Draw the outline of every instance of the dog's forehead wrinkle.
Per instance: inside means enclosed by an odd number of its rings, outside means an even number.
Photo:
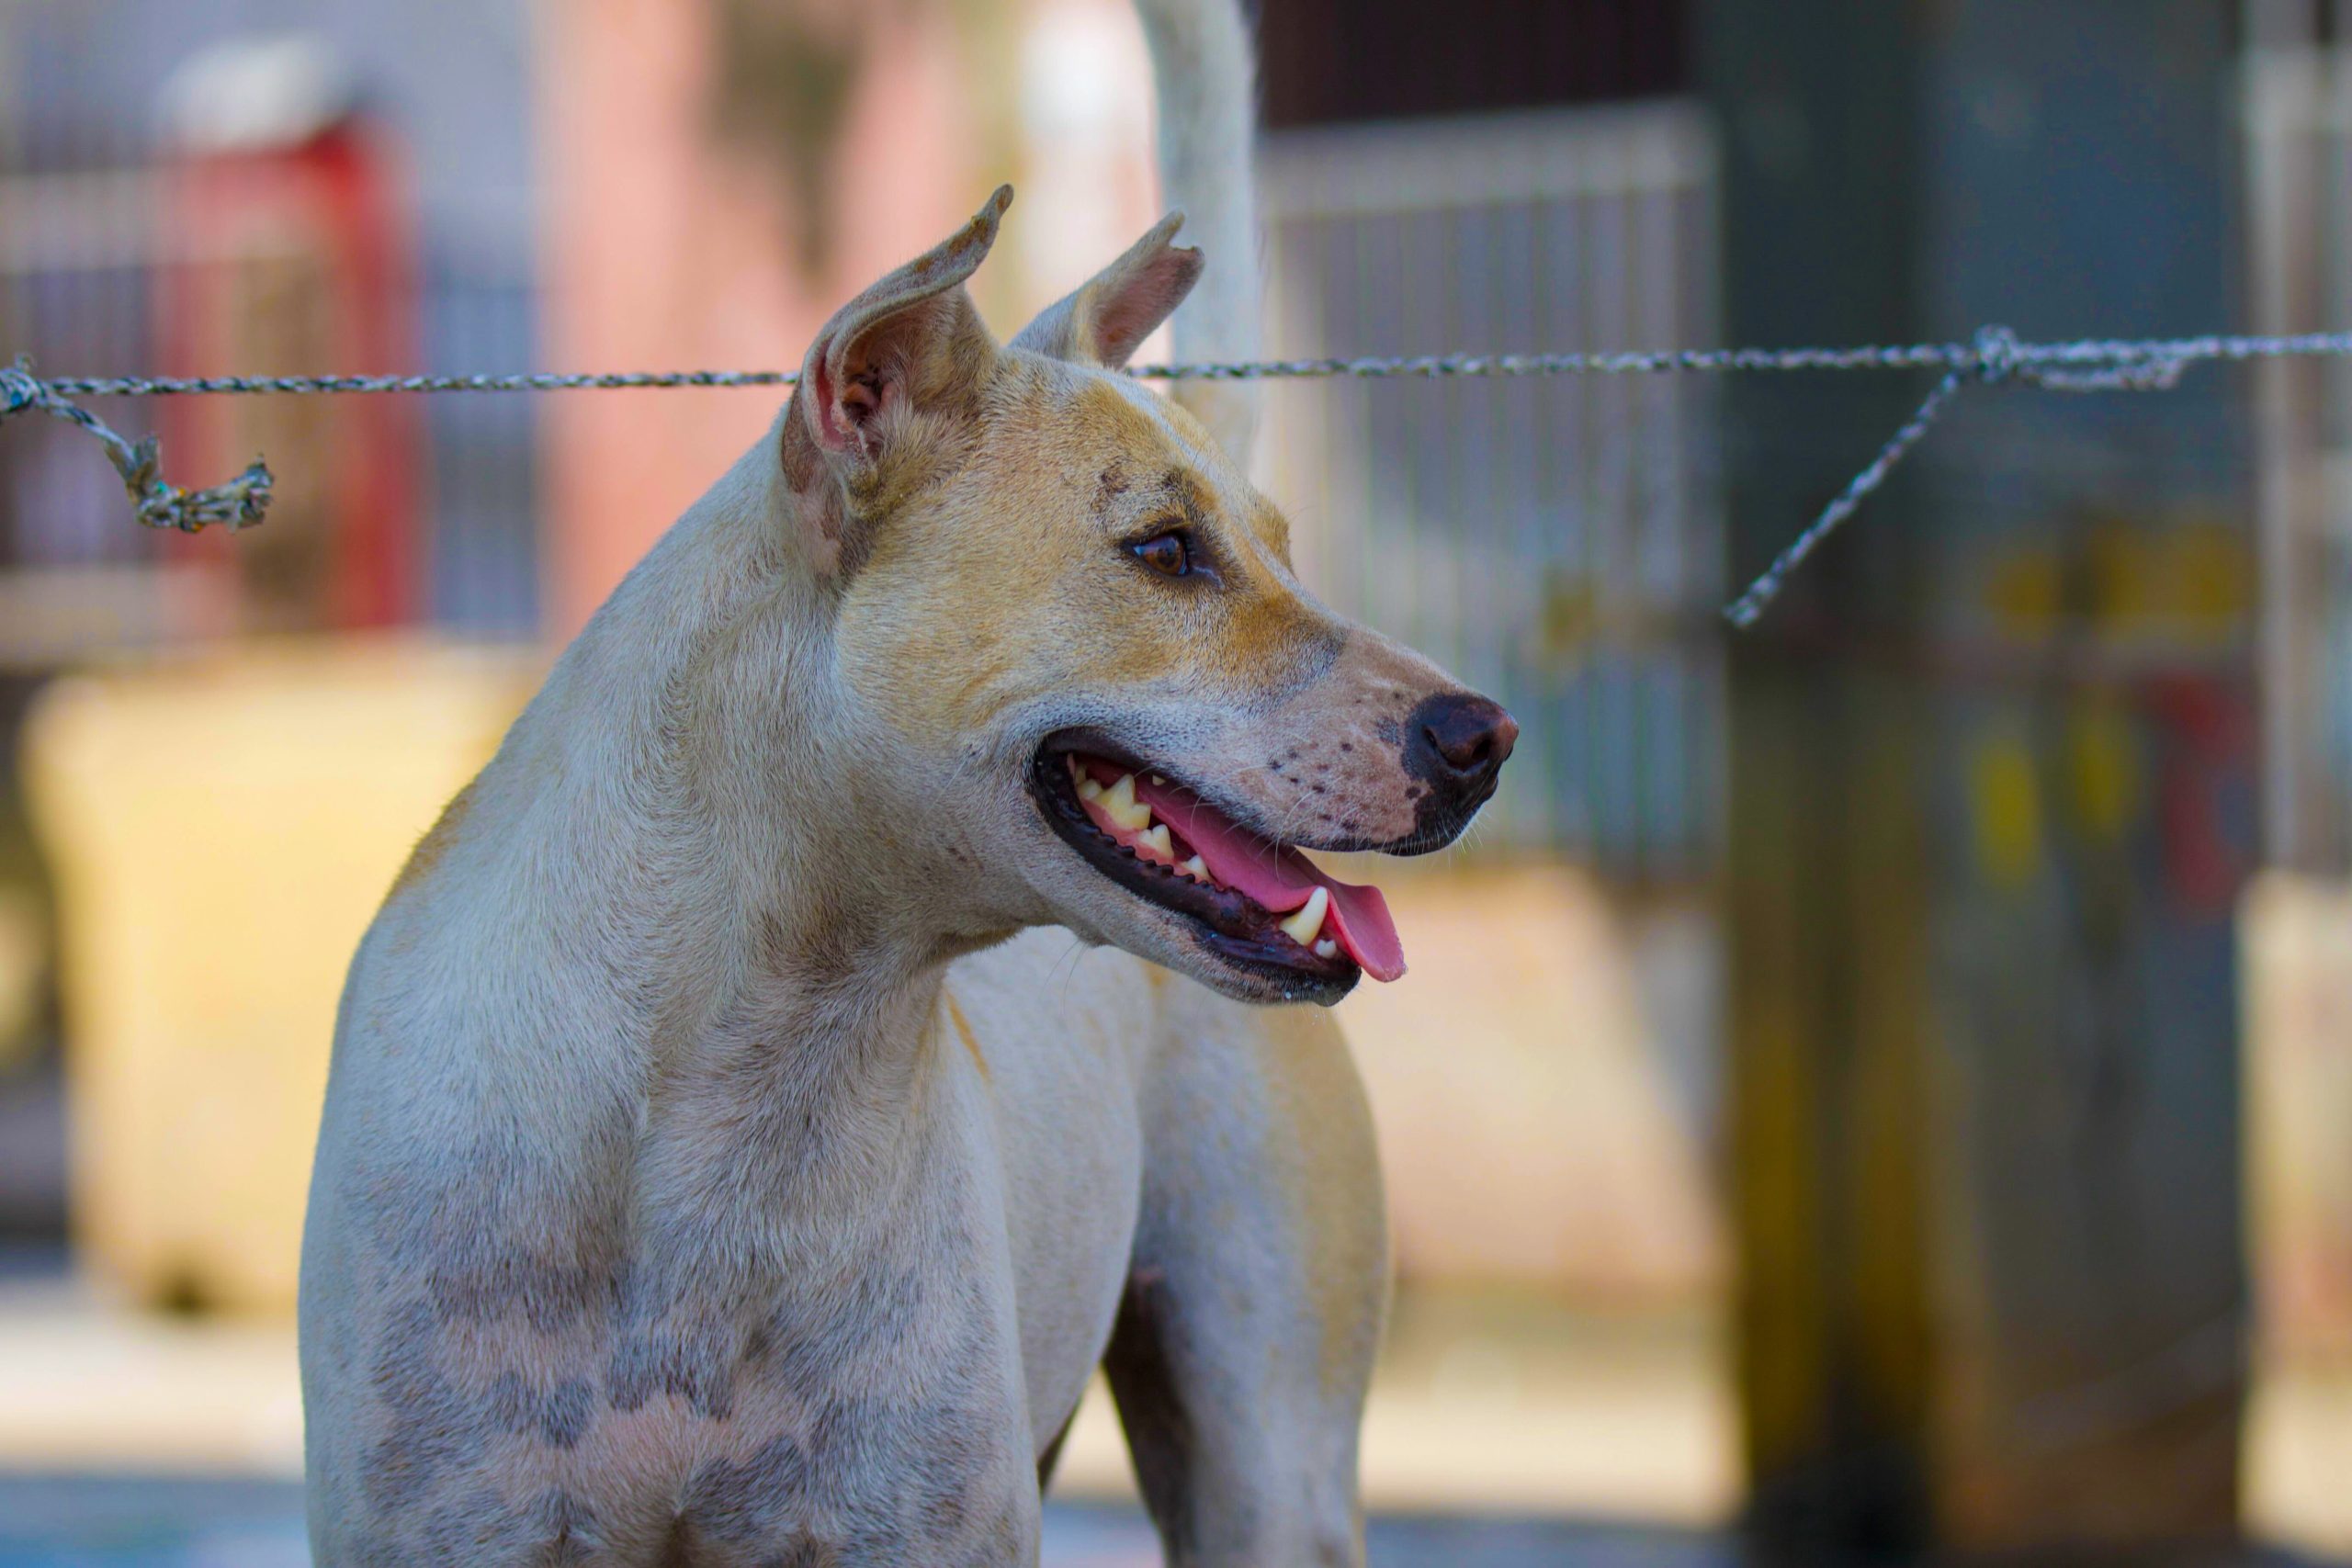
[[[1179,407],[1131,377],[1088,369],[1065,392],[1070,414],[1142,454],[1155,453],[1182,465],[1182,471],[1205,477],[1231,470],[1209,437]]]
[[[1293,595],[1302,592],[1287,560],[1289,525],[1278,510],[1250,486],[1183,409],[1125,376],[1014,354],[1015,367],[1001,378],[991,398],[1003,450],[992,480],[1012,496],[1035,498],[1042,474],[1055,474],[1102,528],[1115,534],[1145,526],[1159,511],[1210,535],[1231,555],[1244,556],[1250,575],[1264,585]]]
[[[1098,370],[1087,374],[1086,378],[1090,385],[1108,387],[1131,406],[1149,415],[1153,421],[1174,434],[1174,428],[1167,417],[1167,400],[1135,377]]]

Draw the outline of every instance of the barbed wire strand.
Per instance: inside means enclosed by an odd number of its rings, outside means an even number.
[[[144,525],[192,533],[218,524],[232,532],[259,524],[264,518],[275,481],[266,466],[258,458],[238,478],[221,486],[189,492],[165,481],[160,472],[160,443],[153,434],[132,443],[31,375],[30,360],[22,357],[0,370],[0,422],[21,412],[39,412],[77,425],[101,444],[133,502],[137,520]]]
[[[2022,342],[2005,328],[1986,327],[1970,341],[1831,347],[1355,357],[1129,367],[1137,378],[1177,381],[1340,378],[1476,378],[1585,375],[1713,374],[1939,370],[1945,373],[1914,414],[1798,537],[1723,613],[1734,627],[1752,627],[1796,569],[1875,491],[1970,384],[2020,384],[2076,393],[2169,390],[2192,365],[2307,357],[2352,357],[2352,333]],[[106,446],[145,525],[193,532],[216,523],[236,529],[260,522],[269,499],[271,474],[259,459],[237,479],[211,490],[183,491],[161,480],[154,438],[130,444],[68,399],[109,396],[432,394],[790,387],[797,372],[770,370],[481,375],[36,378],[26,359],[0,372],[0,421],[34,409],[78,424]]]
[[[1966,373],[1956,370],[1946,373],[1915,412],[1881,450],[1877,457],[1818,514],[1814,523],[1789,545],[1722,614],[1736,629],[1749,629],[1781,591],[1789,576],[1878,489],[1903,457],[1921,440],[1967,382]]]

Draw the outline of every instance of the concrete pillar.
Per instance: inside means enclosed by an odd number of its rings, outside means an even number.
[[[2253,617],[2241,389],[2215,371],[2165,397],[2075,399],[2022,389],[1978,389],[1733,656],[1730,897],[1741,1353],[1755,1538],[1769,1556],[1823,1562],[1949,1551],[2199,1550],[2233,1533],[2245,1302],[2239,1225],[2233,898],[2251,861]],[[1741,344],[1849,343],[1961,336],[1994,320],[2035,337],[2225,331],[2235,321],[2228,7],[2217,0],[2086,0],[2057,18],[1989,0],[1893,7],[1862,0],[1712,0],[1700,6],[1702,74],[1726,132],[1726,333]],[[1924,380],[1876,376],[1741,380],[1728,390],[1735,573],[1760,567],[1876,449],[1926,389]]]

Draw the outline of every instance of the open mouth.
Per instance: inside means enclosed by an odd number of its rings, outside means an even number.
[[[1242,825],[1165,772],[1113,751],[1091,738],[1059,735],[1040,748],[1031,782],[1055,830],[1102,874],[1148,901],[1187,919],[1201,944],[1228,964],[1274,983],[1286,996],[1343,995],[1363,974],[1385,982],[1405,973],[1401,944],[1380,890],[1332,879],[1297,851]]]

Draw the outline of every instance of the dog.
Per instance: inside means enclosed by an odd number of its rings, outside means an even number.
[[[1428,852],[1451,842],[1491,793],[1517,731],[1509,716],[1408,650],[1323,608],[1293,576],[1283,516],[1242,476],[1252,408],[1229,384],[1164,398],[1119,372],[1204,274],[1174,216],[1002,346],[966,293],[1011,199],[1001,189],[962,231],[852,300],[820,333],[777,424],[650,550],[569,649],[490,763],[419,844],[356,954],[340,1010],[304,1238],[300,1313],[311,1543],[319,1564],[1031,1564],[1056,1450],[1097,1364],[1107,1369],[1148,1510],[1174,1563],[1360,1564],[1357,1432],[1388,1289],[1385,1215],[1364,1098],[1330,1015],[1315,1008],[1404,964],[1381,895],[1329,877],[1301,850]],[[1179,353],[1254,348],[1245,30],[1232,0],[1138,0],[1161,89],[1166,184],[1234,248],[1232,276],[1177,333]]]

